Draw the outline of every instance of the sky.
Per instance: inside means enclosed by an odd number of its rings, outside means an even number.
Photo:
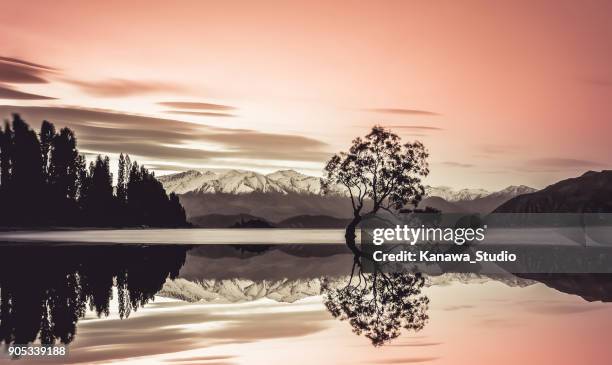
[[[499,190],[509,185],[526,184],[537,188],[592,170],[609,169],[612,164],[612,67],[612,1],[435,1],[239,1],[34,1],[0,1],[0,117],[5,118],[18,111],[36,128],[44,118],[76,130],[80,150],[91,155],[101,153],[116,157],[122,151],[161,174],[195,168],[239,168],[266,173],[288,168],[317,176],[332,153],[347,149],[352,139],[366,134],[375,123],[391,128],[406,141],[421,140],[430,150],[430,171],[426,184]]]

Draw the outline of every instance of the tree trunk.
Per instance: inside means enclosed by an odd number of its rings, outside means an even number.
[[[362,256],[362,251],[357,247],[356,242],[356,228],[362,218],[359,214],[355,214],[352,220],[346,228],[345,233],[345,241],[348,248],[352,251],[355,256],[355,260]]]

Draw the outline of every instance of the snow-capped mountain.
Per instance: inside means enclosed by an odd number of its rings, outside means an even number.
[[[192,281],[181,278],[172,280],[168,279],[158,295],[182,300],[190,302],[227,303],[235,303],[253,301],[258,299],[265,298],[280,302],[286,302],[291,303],[309,297],[321,295],[322,278],[268,280],[231,279]],[[535,281],[520,278],[513,276],[488,276],[475,274],[447,273],[442,275],[426,277],[426,286],[448,285],[454,283],[486,283],[492,281],[498,281],[512,287],[522,287],[535,284]],[[349,276],[326,278],[330,287],[335,288],[345,287],[349,280]]]
[[[491,192],[483,189],[464,189],[456,190],[446,186],[433,187],[431,186],[426,186],[426,196],[431,197],[438,197],[442,198],[447,201],[452,202],[456,202],[460,201],[471,200],[483,197],[491,194]]]
[[[168,193],[173,192],[179,194],[184,194],[188,192],[238,194],[257,192],[269,193],[267,192],[311,194],[321,195],[320,178],[303,174],[292,170],[281,170],[266,175],[251,171],[240,170],[218,171],[202,171],[190,170],[185,172],[162,176],[158,178]],[[510,186],[502,190],[494,192],[483,189],[455,189],[445,186],[426,186],[426,197],[439,197],[449,202],[467,201],[490,196],[515,196],[536,191],[537,190],[523,185],[519,186]]]
[[[340,187],[333,188],[333,194],[327,195],[322,194],[320,178],[303,174],[292,170],[283,170],[264,175],[253,171],[237,170],[209,170],[201,171],[192,170],[184,172],[158,177],[168,193],[174,192],[181,195],[181,201],[187,213],[188,218],[195,224],[208,227],[209,218],[213,215],[250,215],[271,222],[277,222],[300,215],[323,215],[338,218],[347,218],[352,214],[348,193]],[[512,186],[496,192],[492,192],[482,189],[455,189],[448,187],[436,187],[426,186],[426,196],[418,207],[423,208],[427,206],[446,212],[473,212],[486,214],[515,196],[536,191],[526,186]]]
[[[292,170],[284,170],[265,175],[250,171],[237,170],[221,171],[202,171],[190,170],[190,171],[158,177],[168,193],[184,194],[189,192],[210,193],[243,194],[255,192],[269,193],[273,192],[286,194],[290,193],[311,194],[321,194],[320,178],[305,175]]]
[[[525,185],[511,185],[504,189],[490,194],[492,196],[498,196],[500,195],[513,197],[525,194],[533,193],[534,192],[538,190]]]

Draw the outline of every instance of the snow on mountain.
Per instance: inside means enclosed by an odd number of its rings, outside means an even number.
[[[311,194],[321,194],[320,179],[316,177],[305,175],[292,170],[282,170],[266,175],[261,174],[251,171],[238,170],[222,171],[199,171],[191,170],[186,172],[162,176],[158,178],[168,193],[173,192],[180,194],[191,192],[214,193],[241,194],[256,192],[270,193],[268,192]]]
[[[467,189],[455,190],[451,188],[446,186],[434,187],[430,186],[426,186],[426,196],[433,197],[438,197],[442,198],[447,201],[451,202],[455,202],[467,200],[471,200],[482,197],[487,196],[492,193],[488,191],[483,189]]]
[[[218,171],[200,171],[192,170],[184,172],[158,177],[168,193],[184,194],[188,192],[242,194],[257,192],[267,193],[272,192],[285,194],[292,193],[321,195],[320,178],[303,174],[292,170],[282,170],[265,175],[251,171],[240,170]],[[496,192],[492,192],[482,189],[462,189],[458,190],[445,186],[432,187],[426,185],[426,197],[439,197],[449,202],[458,202],[469,201],[490,196],[505,196],[512,197],[536,191],[537,190],[520,184],[520,186],[511,186]],[[342,189],[338,188],[337,193],[343,195]]]
[[[490,194],[492,196],[502,195],[509,196],[513,197],[534,192],[538,190],[528,186],[522,185],[511,185],[504,189]]]
[[[274,181],[282,187],[286,191],[290,191],[315,194],[321,194],[321,189],[320,178],[315,177],[302,174],[292,170],[282,170],[266,175],[266,177]]]

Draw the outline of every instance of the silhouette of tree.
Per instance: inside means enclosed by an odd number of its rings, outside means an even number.
[[[87,168],[86,158],[78,153],[76,135],[68,128],[63,128],[57,133],[54,124],[44,120],[39,134],[35,133],[16,113],[11,124],[7,123],[0,131],[0,226],[50,225],[124,226],[135,225],[170,227],[187,226],[185,212],[175,194],[168,196],[160,182],[145,168],[131,163],[129,156],[121,154],[119,159],[118,182],[115,190],[108,156],[98,156]]]
[[[374,126],[371,132],[363,138],[359,137],[354,140],[348,152],[342,152],[333,156],[326,165],[324,171],[324,177],[321,183],[323,191],[327,194],[334,187],[339,186],[344,187],[350,196],[353,212],[353,218],[346,228],[345,233],[345,242],[355,255],[361,256],[362,252],[357,246],[355,240],[355,230],[365,215],[373,215],[382,210],[391,212],[401,210],[407,203],[417,206],[425,192],[420,179],[429,173],[427,160],[428,152],[421,142],[401,144],[400,137],[388,130],[380,126]],[[367,202],[370,208],[365,208]]]
[[[0,129],[0,193],[1,193],[8,188],[10,179],[10,174],[12,135],[12,131],[7,121],[4,127],[4,129]]]
[[[129,175],[129,171],[126,159],[122,152],[119,157],[118,166],[118,174],[117,193],[117,197],[119,201],[122,206],[127,203],[127,183],[126,179]]]
[[[357,335],[363,335],[371,340],[372,345],[377,346],[383,345],[398,337],[403,329],[415,331],[419,331],[423,329],[429,318],[427,314],[429,299],[421,293],[425,280],[421,273],[384,273],[376,264],[372,273],[364,273],[359,258],[353,264],[349,281],[346,286],[339,288],[334,288],[328,280],[324,280],[322,287],[324,295],[324,304],[331,314],[342,321],[347,320]]]
[[[11,214],[14,221],[30,225],[40,224],[43,213],[40,208],[41,196],[43,193],[44,182],[42,160],[40,143],[36,133],[21,119],[19,115],[14,114],[12,124],[13,133],[11,140],[11,176],[8,188],[11,194],[7,194],[11,208]]]
[[[83,247],[13,247],[0,247],[0,343],[13,344],[26,344],[39,340],[42,344],[69,343],[75,339],[77,322],[85,316],[88,307],[100,316],[109,314],[114,282],[116,281],[119,298],[119,310],[121,318],[126,318],[129,314],[153,299],[168,277],[175,278],[185,261],[186,252],[191,248],[186,246],[124,247],[95,246]]]
[[[76,138],[73,132],[67,128],[62,128],[60,132],[53,140],[53,147],[51,155],[51,166],[50,168],[51,182],[54,187],[56,192],[64,199],[68,199],[72,201],[76,201],[78,190],[78,154]]]
[[[48,183],[50,176],[50,157],[51,153],[52,145],[56,136],[56,130],[54,125],[48,121],[44,120],[41,125],[40,136],[41,150],[42,158],[43,172],[45,176],[45,179]]]

